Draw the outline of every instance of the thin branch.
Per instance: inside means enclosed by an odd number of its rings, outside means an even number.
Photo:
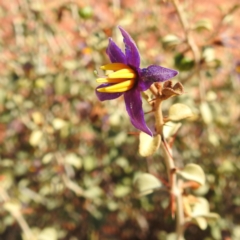
[[[71,190],[78,196],[83,196],[84,194],[84,192],[82,188],[77,184],[71,180],[67,174],[66,167],[64,161],[64,160],[61,154],[57,153],[56,155],[55,153],[56,160],[59,165],[64,167],[65,170],[62,174],[61,172],[61,177],[64,184],[66,188],[70,189]]]
[[[6,209],[13,217],[18,223],[27,239],[30,240],[36,240],[36,238],[32,232],[21,211],[21,208],[18,209],[17,207],[13,209],[10,209],[12,208]],[[11,199],[8,194],[6,190],[4,188],[0,187],[0,196],[4,203],[8,203]]]

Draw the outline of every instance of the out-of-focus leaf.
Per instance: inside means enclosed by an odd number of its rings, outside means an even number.
[[[53,119],[52,124],[55,130],[59,130],[65,127],[67,123],[67,122],[62,119],[58,118],[54,118],[56,119]]]
[[[13,173],[10,171],[3,171],[5,172],[1,172],[0,175],[0,187],[4,189],[9,189],[12,185],[14,181],[13,177]]]
[[[93,15],[93,11],[92,7],[88,6],[86,6],[82,8],[79,10],[79,15],[84,19],[88,19],[92,17]]]
[[[40,233],[38,236],[38,240],[56,240],[58,239],[57,234],[57,230],[55,228],[51,227],[46,227],[48,228],[44,228]]]
[[[45,155],[44,156],[42,159],[43,164],[47,164],[51,162],[54,156],[53,153],[48,153]]]
[[[193,114],[191,110],[187,105],[179,103],[172,105],[169,110],[168,120],[169,119],[171,121],[177,121],[193,116]]]
[[[95,167],[96,169],[96,159],[92,156],[87,156],[82,159],[83,166],[86,171],[92,171]]]
[[[110,211],[114,211],[118,209],[119,207],[117,202],[113,201],[109,201],[107,204],[107,206]]]
[[[222,162],[220,166],[219,166],[217,170],[219,170],[217,171],[223,174],[230,173],[234,174],[233,173],[237,170],[234,164],[230,160],[226,160]]]
[[[192,217],[196,217],[205,215],[209,214],[210,210],[208,201],[204,198],[200,197],[198,197],[196,202],[193,206],[192,213]]]
[[[12,201],[5,202],[3,206],[6,211],[7,209],[7,211],[16,213],[16,212],[20,211],[21,207],[21,205],[19,201],[15,200],[10,200]]]
[[[171,48],[181,43],[181,41],[178,36],[171,34],[169,34],[165,36],[162,39],[162,43],[164,48]]]
[[[205,124],[209,124],[212,123],[213,119],[212,112],[210,108],[208,103],[206,102],[202,102],[200,106],[200,110],[203,120]]]
[[[40,2],[32,2],[30,6],[31,10],[38,12],[42,12],[44,9],[44,4]]]
[[[68,81],[64,75],[59,75],[55,78],[54,83],[54,89],[56,93],[57,94],[61,95],[66,93],[67,91],[68,93],[69,87],[69,83]]]
[[[175,233],[169,233],[171,234],[167,234],[166,239],[167,240],[176,240],[177,238],[177,234]],[[181,240],[185,240],[184,236],[183,238],[182,236]]]
[[[4,91],[4,90],[0,88],[0,104],[3,104],[5,100],[6,96],[6,91]]]
[[[73,60],[68,60],[66,61],[65,61],[62,63],[65,68],[69,70],[75,70],[78,66],[77,62]]]
[[[215,60],[215,52],[214,48],[210,47],[208,47],[204,49],[202,55],[203,58],[205,62],[210,62]]]
[[[177,68],[182,71],[187,71],[191,70],[194,66],[195,64],[194,60],[184,56],[182,53],[177,53],[179,54],[176,54],[174,58],[174,62],[176,67]]]
[[[128,186],[124,185],[117,185],[115,189],[114,190],[114,196],[117,197],[123,197],[130,194],[131,190],[132,189]]]
[[[204,215],[205,219],[207,219],[207,221],[215,220],[220,218],[219,214],[213,212],[209,212],[209,213]]]
[[[206,229],[208,224],[206,219],[203,217],[194,217],[192,220],[192,222],[199,226],[200,229],[205,230]]]
[[[204,198],[200,197],[198,197],[197,200],[193,206],[192,211],[191,217],[192,216],[194,218],[200,217],[204,217],[207,221],[214,220],[218,219],[219,217],[218,213],[210,212],[209,202]]]
[[[134,182],[134,184],[136,187],[138,191],[140,196],[146,195],[152,193],[154,190],[162,187],[162,184],[159,179],[158,179],[154,176],[152,174],[146,173],[142,173],[137,176]]]
[[[139,152],[141,156],[146,157],[154,154],[155,152],[159,147],[161,143],[161,139],[160,135],[157,135],[153,137],[150,136],[145,133],[141,132],[139,138],[140,141],[139,146]]]
[[[103,192],[101,188],[97,186],[93,186],[88,189],[84,191],[84,195],[85,197],[93,199],[98,197],[102,195]]]
[[[212,21],[211,23],[210,19],[202,19],[200,20],[194,24],[193,29],[199,31],[206,30],[210,30],[208,31],[212,30],[213,26],[212,25]]]
[[[35,146],[39,145],[40,143],[43,139],[43,132],[40,130],[33,130],[31,134],[29,140],[30,145]]]
[[[44,118],[41,112],[37,111],[36,111],[32,113],[32,118],[35,124],[39,125],[43,123],[44,119]]]
[[[82,166],[82,159],[75,154],[73,153],[68,154],[65,158],[65,162],[73,166],[77,169],[80,169]]]
[[[194,181],[202,185],[206,184],[205,183],[205,176],[204,172],[200,166],[196,164],[192,164],[191,162],[191,164],[187,164],[183,169],[178,171],[178,174],[187,180]]]
[[[47,84],[46,80],[43,78],[38,78],[37,80],[36,78],[35,85],[36,87],[42,89],[46,88]]]

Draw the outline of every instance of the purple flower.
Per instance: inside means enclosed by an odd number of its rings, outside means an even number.
[[[148,127],[144,119],[144,113],[142,108],[141,91],[147,90],[155,82],[163,82],[177,75],[177,71],[155,65],[151,65],[146,68],[140,69],[140,57],[139,52],[135,43],[131,37],[123,28],[119,27],[122,35],[125,46],[125,55],[110,37],[108,47],[106,51],[112,63],[102,66],[101,69],[106,70],[111,70],[115,71],[104,78],[98,78],[96,82],[102,83],[96,90],[96,94],[100,101],[110,100],[115,99],[124,94],[125,105],[132,124],[136,128],[152,136],[152,132]]]

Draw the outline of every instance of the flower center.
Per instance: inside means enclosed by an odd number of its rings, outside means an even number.
[[[102,66],[101,67],[102,70],[110,70],[115,71],[109,74],[104,78],[98,78],[96,81],[99,83],[108,83],[112,84],[106,87],[98,88],[97,91],[100,92],[112,93],[123,92],[130,90],[134,85],[136,81],[137,77],[136,73],[133,69],[126,65],[121,63],[113,63]]]

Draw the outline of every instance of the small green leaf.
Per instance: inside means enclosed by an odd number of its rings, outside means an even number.
[[[195,64],[194,60],[184,56],[182,53],[177,53],[174,58],[175,66],[177,68],[182,71],[187,71],[191,70],[194,66]]]
[[[81,18],[86,19],[88,19],[92,17],[93,15],[93,10],[90,6],[86,6],[84,7],[79,10],[79,14]]]
[[[208,19],[202,19],[197,22],[195,24],[193,28],[195,30],[199,31],[206,30],[210,30],[208,31],[212,30],[213,26],[212,28],[212,24],[210,20]]]
[[[202,185],[206,184],[205,183],[205,174],[201,167],[199,165],[195,164],[187,164],[183,169],[178,171],[178,174],[182,177],[187,180],[194,181]]]
[[[131,190],[132,189],[128,186],[124,185],[117,185],[115,189],[114,190],[114,196],[117,197],[123,197],[130,194]]]
[[[162,43],[164,48],[171,48],[181,43],[181,41],[178,36],[171,34],[169,34],[165,36],[162,39]]]
[[[145,133],[141,132],[139,138],[140,142],[139,145],[139,152],[141,156],[146,157],[154,154],[155,152],[159,147],[161,143],[161,139],[160,135],[159,135],[152,137]]]
[[[169,110],[169,114],[168,119],[171,121],[177,121],[193,116],[193,114],[191,110],[187,105],[179,103],[172,105]]]
[[[142,173],[135,179],[134,184],[139,192],[141,196],[146,195],[151,193],[156,189],[160,188],[162,185],[162,184],[159,179],[158,179],[154,176],[148,173]]]
[[[83,167],[85,170],[86,171],[92,171],[95,167],[96,169],[97,164],[96,159],[92,156],[86,156],[82,159]]]

